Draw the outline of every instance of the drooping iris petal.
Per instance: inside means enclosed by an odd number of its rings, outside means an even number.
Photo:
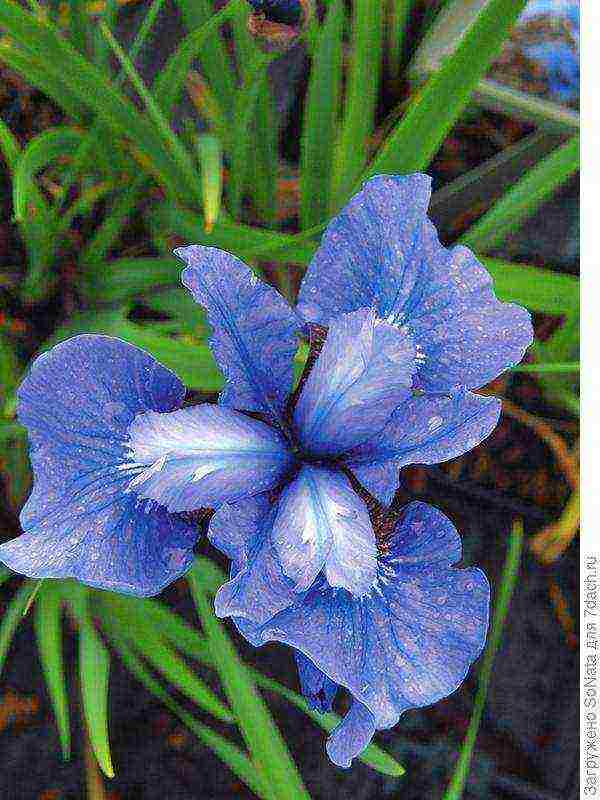
[[[260,628],[252,631],[252,642],[281,641],[302,652],[333,682],[348,689],[355,700],[371,714],[376,729],[392,727],[406,709],[429,705],[453,692],[462,683],[470,666],[482,650],[488,625],[489,586],[484,574],[478,569],[459,569],[452,567],[461,557],[460,539],[452,523],[439,511],[422,503],[412,503],[407,507],[386,543],[385,552],[380,558],[377,583],[370,593],[360,599],[332,588],[322,579],[300,600],[282,611]],[[336,730],[330,752],[340,765],[346,765],[365,744],[369,721],[361,709],[354,709],[348,728],[341,726]]]
[[[365,504],[352,488],[348,479],[341,472],[304,465],[294,480],[282,491],[273,527],[272,539],[285,574],[294,581],[297,591],[306,591],[311,585],[323,568],[330,586],[345,588],[357,597],[366,593],[372,586],[376,577],[377,553],[374,533]]]
[[[337,684],[333,683],[328,677],[315,666],[313,662],[302,653],[298,651],[294,651],[295,657],[301,689],[310,706],[313,710],[317,710],[323,713],[331,710],[332,704],[338,689]]]
[[[213,332],[209,343],[216,360],[226,379],[226,385],[218,401],[223,405],[242,410],[261,412],[276,420],[280,418],[292,384],[294,355],[298,345],[297,336],[300,324],[296,314],[276,291],[259,280],[250,269],[234,256],[214,248],[199,246],[190,246],[176,249],[174,253],[188,265],[182,274],[182,282],[191,292],[195,300],[205,308]]]
[[[258,494],[274,486],[291,466],[293,458],[283,437],[270,426],[236,411],[205,404],[178,410],[170,414],[158,414],[150,412],[137,416],[129,430],[132,463],[138,470],[129,487],[141,496],[155,500],[172,511],[194,510],[203,507],[216,507],[223,503]]]
[[[411,464],[437,464],[459,456],[475,447],[489,435],[497,425],[501,410],[501,401],[496,398],[483,396],[464,391],[450,397],[434,397],[422,396],[412,397],[399,407],[384,430],[371,440],[355,448],[346,455],[346,462],[362,484],[384,504],[389,504],[398,486],[398,472],[401,467]]]
[[[179,407],[186,391],[175,375],[143,351],[118,339],[84,334],[58,345],[35,360],[18,393],[18,419],[27,427],[31,444],[30,454],[34,475],[34,489],[20,515],[24,534],[0,547],[0,559],[14,570],[33,577],[72,577],[94,586],[137,595],[154,595],[189,568],[197,535],[196,527],[126,492],[130,477],[126,468],[127,428],[136,415],[147,410],[166,412]]]
[[[369,744],[376,730],[374,715],[361,702],[353,701],[350,710],[331,733],[326,744],[327,753],[332,762],[341,767],[349,768],[354,757],[361,753]]]
[[[338,455],[366,440],[382,429],[400,403],[410,395],[415,365],[415,348],[409,337],[392,326],[378,319],[374,310],[363,309],[332,320],[323,348],[305,383],[294,412],[294,425],[302,446],[313,455],[324,456]]]
[[[230,537],[232,530],[232,517],[245,520],[235,535],[239,538],[234,546],[239,558],[231,564],[231,579],[218,590],[215,600],[215,611],[218,617],[232,616],[244,634],[253,642],[254,631],[298,598],[293,582],[284,574],[271,541],[271,532],[275,510],[269,503],[258,506],[252,498],[232,505],[230,511],[226,516],[219,512],[216,520],[211,521],[210,539],[218,546]]]
[[[328,326],[339,314],[366,307],[375,309],[380,318],[407,330],[425,358],[419,363],[417,384],[430,392],[448,392],[462,386],[473,389],[483,385],[520,360],[532,340],[531,320],[527,311],[519,306],[499,302],[494,295],[491,276],[466,247],[444,248],[440,244],[434,227],[426,215],[430,192],[430,177],[416,173],[408,176],[377,176],[371,179],[330,224],[304,278],[299,297],[298,310],[308,320]]]

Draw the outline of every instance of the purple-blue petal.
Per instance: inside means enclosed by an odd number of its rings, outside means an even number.
[[[398,473],[401,468],[410,464],[432,464],[441,463],[464,454],[476,446],[492,432],[498,423],[501,410],[501,400],[463,391],[451,396],[438,397],[423,395],[411,398],[399,407],[384,430],[368,442],[355,448],[346,455],[346,462],[362,484],[384,504],[389,504],[398,486]]]
[[[332,762],[343,768],[349,768],[354,757],[358,756],[369,744],[376,730],[375,719],[372,713],[361,703],[353,701],[350,710],[331,733],[326,744],[326,750]]]
[[[242,534],[245,541],[244,552],[241,559],[231,564],[231,579],[220,588],[215,599],[215,611],[218,617],[238,617],[240,629],[254,643],[252,633],[258,625],[262,625],[296,600],[299,596],[294,590],[294,584],[283,572],[271,540],[271,533],[275,511],[275,507],[263,505],[260,509],[256,507],[251,509],[247,507],[240,512],[247,517]],[[228,533],[220,526],[220,537]]]
[[[264,492],[278,483],[292,464],[293,457],[284,439],[274,428],[234,410],[206,404],[202,404],[165,414],[149,412],[137,416],[129,429],[131,468],[130,489],[140,496],[155,500],[172,511],[178,512],[220,505]]]
[[[272,540],[284,573],[294,582],[296,591],[305,592],[324,569],[329,585],[346,589],[354,595],[360,596],[369,591],[375,581],[377,569],[377,551],[374,531],[364,502],[354,491],[347,477],[342,473],[334,470],[304,465],[294,480],[284,489],[278,502],[272,533]]]
[[[196,527],[127,492],[127,428],[137,414],[148,411],[167,412],[180,406],[186,390],[174,374],[143,351],[120,340],[103,336],[83,335],[60,344],[36,359],[18,392],[18,417],[28,430],[31,445],[30,456],[34,474],[34,488],[20,516],[24,534],[0,547],[0,559],[14,570],[36,578],[73,577],[93,586],[138,595],[154,595],[189,568],[197,535]]]
[[[430,192],[430,178],[419,173],[408,176],[377,176],[372,178],[329,225],[321,245],[309,267],[300,290],[298,310],[307,320],[328,326],[337,315],[361,308],[373,308],[380,318],[407,330],[424,358],[419,363],[417,384],[429,392],[449,392],[459,387],[478,388],[521,360],[532,339],[531,319],[527,311],[515,305],[500,303],[494,295],[491,276],[466,247],[445,248],[440,244],[434,227],[426,215]]]
[[[270,509],[270,504],[265,493],[233,503],[225,503],[217,509],[211,518],[208,530],[208,538],[213,545],[229,558],[232,563],[232,569],[235,574],[247,564],[254,543],[260,531],[263,520]]]
[[[254,273],[236,257],[218,249],[201,246],[189,246],[176,249],[174,253],[188,265],[182,272],[182,281],[197,302],[204,307],[213,330],[209,343],[216,361],[225,377],[226,383],[219,402],[223,405],[242,410],[261,412],[276,420],[281,419],[287,397],[292,387],[293,360],[298,344],[299,319],[283,298],[272,288],[260,281]]]
[[[461,557],[460,539],[452,523],[439,511],[422,503],[412,503],[407,507],[386,544],[386,553],[380,557],[378,583],[368,595],[359,599],[344,591],[331,588],[323,581],[314,586],[304,597],[253,631],[253,642],[281,641],[302,652],[333,682],[349,690],[355,701],[361,703],[373,717],[375,729],[387,728],[396,724],[401,714],[409,708],[429,705],[453,692],[463,681],[471,664],[479,655],[484,645],[488,622],[489,586],[484,574],[478,569],[459,569],[452,567]],[[330,746],[337,761],[346,765],[359,746],[367,745],[368,720],[361,709],[355,709],[347,727],[341,726]]]
[[[331,322],[324,346],[305,383],[294,412],[294,425],[302,447],[313,455],[324,456],[339,455],[366,440],[382,429],[400,403],[410,395],[415,371],[415,347],[407,335],[379,319],[373,310],[363,309],[335,318]]]
[[[324,713],[331,710],[333,701],[338,690],[338,686],[316,667],[314,663],[302,653],[294,650],[294,654],[297,666],[301,690],[308,702],[311,709]]]

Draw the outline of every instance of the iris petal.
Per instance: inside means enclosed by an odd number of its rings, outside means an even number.
[[[216,360],[227,382],[219,401],[223,405],[242,410],[261,412],[276,420],[281,420],[287,396],[291,389],[293,373],[293,359],[298,343],[297,338],[300,322],[295,313],[276,291],[259,280],[250,269],[234,256],[214,248],[199,246],[189,246],[176,249],[175,254],[189,265],[182,272],[182,282],[190,291],[196,301],[204,307],[213,330],[209,344]]]
[[[129,487],[141,496],[155,500],[172,511],[194,510],[203,507],[216,507],[223,503],[258,494],[274,486],[290,467],[293,459],[284,439],[274,429],[263,423],[233,410],[206,404],[181,409],[170,414],[157,414],[150,412],[137,416],[129,428],[132,468],[138,470]]]
[[[397,406],[410,395],[415,365],[415,347],[407,335],[378,319],[374,311],[363,309],[332,320],[323,348],[305,383],[294,412],[294,424],[302,446],[313,455],[324,456],[338,455],[368,439],[383,428]]]
[[[501,409],[501,401],[496,398],[477,395],[464,391],[448,397],[417,396],[409,399],[399,407],[384,430],[370,441],[359,446],[346,455],[346,462],[362,484],[384,504],[389,504],[398,486],[399,469],[410,464],[437,464],[459,456],[475,447],[492,432],[497,425]]]
[[[378,582],[370,593],[361,599],[329,587],[324,579],[318,583],[301,599],[252,632],[252,642],[280,641],[303,653],[333,682],[349,690],[355,700],[369,712],[377,729],[392,727],[406,709],[429,705],[453,692],[463,681],[471,664],[479,655],[484,645],[488,622],[489,586],[484,574],[476,569],[459,569],[452,567],[461,557],[460,539],[453,525],[441,512],[422,503],[412,503],[407,507],[386,544],[386,553],[380,557]],[[353,709],[350,721],[336,730],[330,748],[336,761],[345,765],[368,743],[369,720],[360,709]]]
[[[279,501],[273,526],[272,539],[285,574],[294,581],[297,591],[304,591],[309,588],[323,568],[330,586],[343,587],[357,596],[364,594],[371,588],[376,576],[376,562],[377,552],[374,533],[365,504],[353,490],[347,478],[340,472],[305,465],[291,484],[285,488]]]
[[[197,535],[196,527],[125,492],[130,479],[126,465],[127,428],[136,415],[147,410],[166,412],[179,406],[186,391],[174,374],[143,351],[120,340],[102,336],[85,335],[72,338],[37,358],[18,392],[18,413],[20,421],[27,427],[31,444],[30,456],[34,474],[34,488],[21,514],[21,523],[25,533],[0,547],[0,559],[14,570],[33,577],[73,577],[94,586],[139,595],[153,595],[189,568]]]
[[[484,385],[506,369],[520,361],[533,336],[530,315],[522,307],[499,302],[494,295],[491,276],[466,247],[456,247],[448,250],[440,244],[434,227],[426,215],[430,194],[430,177],[416,173],[408,176],[377,176],[371,179],[330,224],[304,278],[299,295],[298,310],[309,321],[328,326],[336,316],[362,308],[373,308],[382,319],[401,327],[405,326],[425,357],[420,363],[417,384],[429,392],[448,392],[462,386],[473,389]]]

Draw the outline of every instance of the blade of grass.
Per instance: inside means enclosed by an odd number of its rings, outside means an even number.
[[[270,790],[270,796],[276,800],[287,800],[291,797],[310,799],[295,765],[265,703],[257,692],[249,672],[239,658],[223,627],[214,615],[194,566],[187,576],[193,599],[210,647],[215,659],[215,665],[230,705],[236,716],[241,732],[261,778]]]
[[[67,678],[65,673],[62,649],[61,620],[61,597],[53,582],[45,584],[40,590],[34,608],[34,622],[38,652],[48,691],[55,717],[64,761],[70,758],[70,731],[69,706],[67,692]]]
[[[48,129],[28,142],[15,165],[13,177],[13,201],[15,221],[21,222],[26,218],[28,202],[31,197],[36,198],[39,194],[39,190],[36,191],[35,178],[36,174],[56,159],[73,154],[80,143],[83,135],[79,130],[65,126]]]
[[[579,306],[579,280],[573,276],[525,264],[508,262],[482,256],[481,261],[492,276],[496,293],[501,300],[509,302],[517,302],[524,305],[533,311],[555,314],[572,314]]]
[[[195,187],[190,186],[190,171],[182,168],[181,153],[175,158],[163,135],[119,90],[109,83],[105,75],[95,66],[82,57],[60,34],[51,24],[39,21],[19,7],[13,0],[6,0],[0,6],[0,23],[31,57],[35,58],[40,52],[44,52],[44,63],[51,74],[58,74],[71,91],[91,111],[97,114],[115,134],[133,142],[136,148],[143,153],[148,167],[172,193],[183,200],[192,200],[195,196]]]
[[[489,0],[482,9],[453,52],[417,94],[402,119],[394,128],[366,172],[365,178],[382,173],[404,174],[425,169],[437,151],[446,135],[466,106],[476,85],[498,53],[507,34],[524,7],[526,0]]]
[[[558,362],[554,363],[526,364],[510,368],[512,372],[535,373],[557,374],[568,373],[578,373],[580,370],[580,362]]]
[[[343,0],[332,0],[322,27],[319,32],[313,56],[305,104],[301,143],[300,168],[300,221],[302,229],[309,228],[327,217],[330,200],[331,177],[333,168],[334,148],[337,129],[342,76],[342,38],[345,12]]]
[[[575,136],[555,150],[529,171],[486,212],[460,239],[460,243],[480,251],[488,250],[501,244],[509,233],[514,230],[579,169],[579,136]]]
[[[235,91],[235,73],[223,39],[219,32],[214,32],[197,51],[198,56],[204,72],[212,89],[216,95],[223,108],[227,110],[233,108],[233,103]],[[195,34],[199,28],[214,20],[213,4],[208,0],[176,0],[185,25],[190,34]],[[241,3],[233,11],[238,14],[244,9]],[[227,16],[231,14],[231,8]]]
[[[136,679],[161,701],[166,708],[175,716],[206,746],[213,750],[217,755],[257,796],[268,800],[270,796],[265,789],[253,764],[244,752],[234,744],[201,723],[181,707],[156,680],[124,638],[108,625],[107,632],[115,649],[126,667]]]
[[[267,79],[267,69],[274,56],[257,50],[253,61],[246,71],[243,85],[237,94],[234,108],[233,123],[227,196],[229,212],[236,219],[240,218],[241,206],[248,175],[248,156],[250,140],[250,127],[256,111],[256,106],[259,95]]]
[[[336,152],[332,184],[331,211],[337,211],[349,197],[351,192],[366,164],[368,155],[368,141],[373,132],[380,77],[383,28],[382,2],[373,2],[358,2],[353,4],[352,35],[352,54],[344,107],[344,116]]]
[[[465,739],[450,783],[442,800],[459,800],[463,796],[478,731],[484,710],[488,687],[492,672],[494,659],[501,641],[502,631],[518,576],[523,540],[522,522],[517,521],[513,526],[509,541],[499,589],[495,602],[489,637],[478,678],[478,688],[475,698],[473,711]]]
[[[25,581],[13,597],[8,603],[5,609],[0,622],[0,674],[1,674],[11,642],[18,627],[23,618],[23,613],[35,584],[33,581]]]
[[[201,27],[191,31],[180,44],[156,79],[152,88],[153,94],[163,113],[170,119],[173,106],[177,103],[194,59],[201,55],[204,65],[208,62],[213,44],[219,40],[218,30],[221,25],[230,19],[242,5],[244,0],[231,0],[217,13],[211,16],[202,11],[203,6],[206,7],[206,0],[186,0],[186,5],[196,4],[194,10],[189,7],[186,13],[203,14],[195,18],[198,22],[202,19]],[[233,90],[230,99],[228,88],[221,95],[213,82],[212,86],[223,109],[233,108]],[[217,70],[217,62],[213,62],[215,71]],[[179,0],[180,6],[184,0]]]
[[[147,619],[141,607],[135,603],[115,595],[102,597],[101,604],[108,612],[104,619],[111,619],[111,624],[119,629],[121,633],[142,656],[173,685],[199,707],[223,722],[234,722],[233,718],[229,710],[200,679],[195,676],[180,657],[147,627]]]
[[[387,32],[386,51],[387,65],[390,75],[395,79],[399,77],[401,69],[403,52],[407,26],[410,20],[410,17],[413,6],[413,0],[388,0],[386,11],[386,23],[385,27]]]
[[[112,33],[105,23],[101,22],[100,28],[110,47],[128,78],[145,105],[149,116],[170,152],[174,160],[178,165],[187,182],[191,195],[199,195],[197,177],[190,156],[172,130],[161,110],[141,79],[131,61],[114,37]]]
[[[110,657],[108,652],[96,635],[91,624],[80,626],[79,637],[79,657],[81,690],[84,714],[91,744],[98,763],[106,776],[110,778],[115,777],[111,758],[108,734],[108,693],[110,662]]]

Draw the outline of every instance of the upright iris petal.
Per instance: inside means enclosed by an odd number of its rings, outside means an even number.
[[[219,404],[242,410],[261,412],[274,420],[281,420],[287,396],[291,389],[293,373],[293,357],[298,345],[297,335],[300,325],[296,314],[276,291],[259,280],[249,268],[232,255],[214,248],[198,246],[178,248],[174,253],[188,265],[182,274],[182,281],[195,298],[206,310],[213,332],[209,343],[216,360],[226,379],[226,385],[219,398]]]
[[[341,766],[349,766],[351,761],[368,743],[375,729],[393,727],[406,709],[429,705],[453,692],[462,683],[471,664],[479,655],[484,645],[488,622],[489,586],[483,573],[476,569],[458,569],[452,566],[461,558],[460,538],[451,522],[437,510],[422,503],[412,503],[403,512],[379,557],[377,582],[368,594],[360,598],[329,586],[325,580],[318,582],[300,599],[262,625],[242,627],[247,637],[257,645],[270,641],[280,641],[303,653],[328,680],[348,689],[355,701],[350,712],[331,736],[328,746],[329,756]],[[319,677],[313,674],[311,680],[319,684]]]
[[[329,585],[344,588],[358,596],[366,593],[373,585],[376,575],[376,546],[374,533],[365,504],[352,488],[348,479],[340,472],[306,465],[283,492],[278,504],[272,536],[284,573],[293,580],[298,591],[306,591],[324,568]]]
[[[31,445],[30,455],[34,474],[34,488],[20,516],[24,534],[0,547],[0,559],[14,570],[33,577],[73,577],[91,585],[127,593],[148,595],[157,593],[189,568],[197,535],[195,527],[126,491],[130,480],[127,445],[129,424],[143,411],[166,412],[179,407],[186,391],[176,376],[143,351],[117,339],[102,336],[84,335],[68,340],[37,358],[18,392],[18,418],[28,429]]]
[[[294,423],[302,446],[313,455],[326,456],[339,454],[369,438],[382,429],[397,406],[411,394],[412,378],[415,368],[415,347],[407,335],[378,319],[374,311],[363,309],[332,320],[325,344],[303,388],[294,413]]]
[[[461,387],[475,389],[487,383],[507,368],[519,362],[533,338],[529,312],[518,306],[499,302],[494,295],[491,277],[470,251],[463,247],[445,248],[440,244],[434,227],[426,215],[431,181],[427,175],[415,174],[401,177],[380,175],[372,178],[328,226],[320,247],[310,264],[300,290],[298,309],[306,319],[327,326],[340,314],[367,307],[375,309],[380,318],[408,331],[424,357],[418,366],[416,385],[430,392],[449,392]]]
[[[130,488],[141,496],[155,500],[172,511],[194,510],[203,507],[217,507],[223,503],[258,494],[273,487],[283,476],[292,464],[293,457],[284,440],[278,432],[264,423],[229,409],[208,405],[198,405],[167,414],[147,413],[137,416],[129,429],[132,468],[141,470],[131,479]]]

